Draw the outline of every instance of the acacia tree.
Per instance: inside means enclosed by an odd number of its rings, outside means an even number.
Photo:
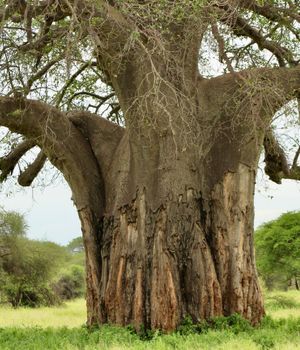
[[[277,219],[266,223],[259,227],[255,234],[255,243],[257,255],[257,265],[259,273],[263,278],[268,288],[271,289],[280,287],[285,289],[289,286],[293,286],[298,290],[300,289],[299,285],[300,263],[299,259],[300,239],[300,227],[299,222],[300,216],[300,212],[289,212],[284,214],[283,214]]]
[[[266,150],[266,170],[272,180],[279,182],[283,178],[299,178],[298,151],[291,166],[270,127],[275,112],[296,97],[300,87],[299,46],[299,5],[297,1],[211,0],[178,1],[164,0],[143,1],[139,0],[60,0],[8,0],[1,1],[2,37],[1,64],[2,96],[0,100],[0,124],[23,138],[1,162],[2,179],[6,179],[26,152],[37,145],[41,151],[34,162],[21,170],[18,181],[22,185],[30,185],[47,159],[62,172],[72,191],[74,201],[81,221],[86,255],[88,324],[112,323],[141,325],[168,330],[174,329],[185,315],[190,315],[194,321],[219,315],[229,315],[237,312],[256,324],[265,313],[257,278],[253,247],[253,196],[256,171],[263,144]],[[225,73],[211,78],[205,71],[205,60],[216,50]],[[122,119],[119,126],[98,115],[110,117],[114,121]]]

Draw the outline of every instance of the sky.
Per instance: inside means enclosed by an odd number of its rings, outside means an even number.
[[[8,189],[14,193],[7,197],[5,191],[0,192],[0,205],[7,210],[14,210],[24,214],[29,226],[27,234],[28,238],[43,240],[50,240],[62,245],[66,244],[72,239],[81,235],[80,223],[74,206],[71,200],[71,193],[68,187],[62,180],[55,184],[42,188],[19,190],[17,186]],[[259,173],[257,180],[257,188],[255,196],[255,228],[265,222],[276,218],[283,213],[289,211],[300,211],[300,182],[289,180],[284,180],[281,186],[271,182]]]

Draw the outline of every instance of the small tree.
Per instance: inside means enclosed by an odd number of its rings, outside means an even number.
[[[26,234],[27,226],[25,219],[23,215],[17,212],[13,211],[6,211],[2,210],[4,211],[0,211],[0,235],[1,237],[16,236],[23,236]]]
[[[299,290],[300,268],[300,212],[290,212],[282,215],[277,219],[264,224],[256,231],[255,236],[256,252],[257,264],[259,272],[265,281],[268,288],[270,289],[274,287],[283,287],[287,288],[288,284],[295,284],[295,288]]]
[[[18,237],[10,240],[9,248],[10,252],[2,262],[2,283],[0,288],[6,299],[10,303],[15,307],[23,305],[32,306],[47,305],[51,305],[58,301],[54,293],[50,287],[50,283],[66,256],[65,249],[52,242],[43,242],[30,240],[24,237]]]
[[[67,248],[71,253],[79,253],[84,251],[84,245],[83,241],[82,236],[80,236],[73,239],[73,240],[68,243]]]
[[[60,277],[56,283],[54,283],[52,287],[55,292],[56,296],[63,300],[69,300],[83,296],[85,291],[84,276],[84,270],[83,266],[78,265],[74,265],[70,267],[70,271],[64,274]]]
[[[27,225],[23,215],[19,213],[12,211],[7,212],[3,210],[0,213],[0,269],[4,258],[11,254],[11,246],[15,240],[16,237],[20,237],[25,236]]]

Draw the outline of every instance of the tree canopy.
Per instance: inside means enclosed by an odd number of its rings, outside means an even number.
[[[0,235],[1,237],[10,236],[24,236],[27,230],[27,225],[25,219],[23,215],[17,212],[13,211],[7,211],[1,210],[0,213]]]
[[[298,82],[300,53],[299,46],[299,5],[297,1],[211,0],[183,1],[177,2],[166,0],[144,1],[135,0],[101,1],[61,1],[53,0],[35,1],[1,1],[1,68],[2,96],[10,96],[14,102],[26,97],[40,100],[64,111],[82,109],[97,113],[124,126],[127,108],[134,108],[134,102],[119,104],[119,93],[124,62],[129,60],[134,53],[140,52],[141,57],[157,52],[164,60],[166,67],[174,65],[181,71],[185,65],[193,66],[197,62],[202,77],[209,77],[228,72],[236,72],[255,67],[290,67],[291,79]],[[298,140],[293,140],[295,157],[288,159],[279,145],[273,132],[269,131],[264,144],[266,152],[266,171],[274,182],[280,182],[282,178],[300,178],[297,163],[299,153]],[[265,100],[267,105],[272,105],[275,98],[278,108],[296,96],[292,86],[289,93],[282,95],[278,86],[261,81],[259,76],[247,79],[246,95]],[[31,140],[23,142],[21,137],[19,144],[15,138],[13,146],[14,152],[1,161],[2,180],[6,179],[26,152],[40,142]],[[19,184],[28,186],[44,165],[47,156],[42,152],[31,165],[23,164],[20,168]],[[153,60],[151,70],[157,85],[161,85],[164,79]],[[28,133],[19,126],[13,125],[2,115],[1,124],[18,133]],[[294,104],[288,115],[295,116],[298,103]],[[7,105],[9,99],[1,98],[2,106]],[[157,105],[164,97],[157,95]],[[140,103],[144,94],[141,90],[139,98]],[[17,117],[17,109],[10,113]],[[191,123],[190,137],[194,127]]]
[[[255,234],[255,240],[257,260],[258,270],[266,282],[267,286],[271,288],[278,286],[286,288],[291,283],[296,285],[299,290],[300,266],[300,212],[290,212],[282,215],[277,219],[266,223],[259,227]]]

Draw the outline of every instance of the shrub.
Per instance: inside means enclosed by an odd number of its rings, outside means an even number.
[[[84,292],[84,269],[79,266],[73,266],[70,272],[61,276],[57,282],[52,285],[52,287],[57,297],[63,300],[68,300],[76,298],[83,296]]]
[[[23,215],[12,212],[0,212],[0,294],[1,302],[7,302],[16,307],[24,305],[28,306],[51,305],[57,302],[57,299],[50,287],[50,282],[59,269],[61,264],[66,258],[66,249],[52,242],[44,242],[31,240],[25,237],[26,224]]]

